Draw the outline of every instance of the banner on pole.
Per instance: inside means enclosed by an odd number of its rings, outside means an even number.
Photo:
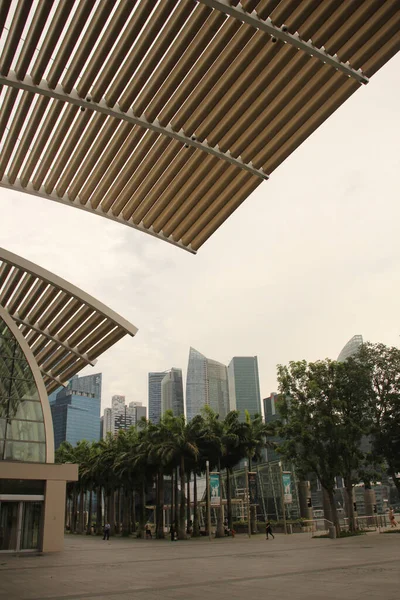
[[[292,503],[292,499],[291,478],[291,473],[284,473],[282,474],[284,493],[284,503],[286,504],[290,504]]]
[[[257,477],[257,473],[255,472],[249,472],[248,475],[249,500],[251,505],[255,505],[259,504],[258,495]]]
[[[218,473],[210,473],[210,487],[211,505],[220,505],[220,474]]]

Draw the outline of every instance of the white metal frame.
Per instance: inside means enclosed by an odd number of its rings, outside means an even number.
[[[330,65],[361,83],[366,85],[369,81],[368,77],[364,75],[361,69],[357,70],[353,69],[348,62],[344,64],[336,55],[332,56],[322,48],[317,48],[312,42],[301,39],[298,33],[292,34],[288,32],[286,26],[279,27],[275,26],[270,18],[262,19],[257,15],[256,11],[249,13],[244,10],[240,3],[236,6],[232,6],[228,0],[197,0],[197,1],[254,27],[269,34],[275,38],[287,43],[300,50]]]

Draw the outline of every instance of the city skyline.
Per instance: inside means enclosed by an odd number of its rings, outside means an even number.
[[[313,360],[329,357],[335,360],[345,342],[356,332],[362,332],[363,339],[398,346],[396,295],[400,257],[395,226],[400,218],[396,192],[400,160],[397,150],[399,133],[397,91],[400,87],[400,56],[396,56],[375,75],[373,81],[343,104],[228,220],[195,257],[174,247],[110,221],[47,200],[7,190],[2,191],[2,246],[59,274],[113,308],[140,328],[133,344],[130,339],[122,340],[96,363],[95,369],[103,372],[103,410],[115,393],[125,394],[128,401],[147,401],[147,372],[163,370],[168,364],[186,368],[188,347],[192,345],[223,362],[238,354],[258,355],[262,398],[276,387],[276,364],[300,359]],[[69,235],[60,236],[60,223]],[[43,236],[43,222],[51,224]],[[81,374],[89,374],[93,369],[89,367]],[[377,231],[383,233],[376,244]]]

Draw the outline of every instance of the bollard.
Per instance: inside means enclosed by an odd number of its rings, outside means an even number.
[[[334,525],[330,525],[328,529],[328,534],[330,539],[336,539],[336,529]]]

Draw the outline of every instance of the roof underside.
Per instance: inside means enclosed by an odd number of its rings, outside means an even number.
[[[29,345],[39,366],[48,394],[53,391],[86,366],[95,364],[96,358],[127,334],[133,336],[137,332],[136,328],[104,305],[71,284],[34,264],[18,256],[0,248],[0,304],[10,315],[16,323]]]
[[[316,128],[400,49],[400,3],[396,0],[302,0],[194,0],[13,0],[3,0],[0,9],[1,44],[0,185],[41,196],[106,216],[195,252],[268,175],[274,171]]]

